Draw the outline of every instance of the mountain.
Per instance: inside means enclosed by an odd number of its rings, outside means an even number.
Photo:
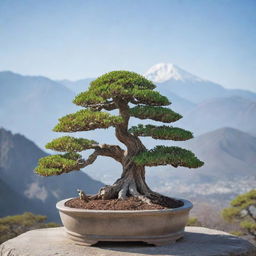
[[[199,82],[203,81],[202,79],[184,70],[173,64],[167,63],[159,63],[149,68],[144,75],[148,79],[154,82],[155,83],[162,83],[170,80],[189,81],[189,82],[194,81],[199,81]]]
[[[41,177],[35,174],[33,170],[36,166],[39,158],[46,156],[47,154],[40,149],[31,141],[19,134],[14,134],[2,128],[0,131],[0,182],[4,185],[1,186],[0,209],[5,208],[5,214],[13,214],[16,210],[18,214],[27,209],[27,204],[30,203],[30,211],[48,216],[50,220],[58,221],[59,217],[55,207],[56,202],[62,199],[78,195],[76,191],[78,188],[90,193],[96,193],[103,184],[91,178],[83,172],[73,172],[59,176],[51,177]],[[20,202],[26,202],[24,203],[19,206]],[[0,214],[3,215],[2,210]]]
[[[196,198],[205,197],[204,201],[215,197],[220,201],[227,199],[227,201],[233,196],[251,189],[256,186],[256,138],[244,132],[231,128],[222,128],[217,130],[201,135],[183,143],[179,143],[179,146],[192,150],[201,160],[205,162],[204,166],[198,169],[177,168],[168,167],[158,168],[158,170],[154,168],[148,171],[149,178],[149,182],[154,188],[170,195],[180,195],[191,198]]]
[[[72,91],[76,94],[77,94],[83,91],[87,90],[88,86],[89,86],[90,82],[94,80],[93,78],[86,78],[88,79],[84,79],[73,81],[71,81],[66,79],[57,81],[58,83],[62,84],[68,88],[68,89]]]
[[[176,123],[178,126],[185,127],[195,132],[195,134],[200,134],[224,127],[231,127],[245,131],[251,134],[256,130],[256,100],[254,101],[245,98],[234,96],[230,97],[212,99],[197,105],[193,110],[185,115],[183,119],[182,119]]]
[[[171,108],[184,116],[179,122],[185,128],[190,129],[197,134],[201,134],[222,127],[227,126],[241,129],[254,135],[255,125],[254,111],[249,109],[251,102],[256,102],[255,94],[251,92],[240,90],[229,90],[205,80],[199,78],[173,65],[161,64],[147,72],[147,76],[156,81],[164,81],[157,84],[157,90],[169,98],[172,103]],[[48,142],[60,134],[52,133],[52,129],[57,123],[59,118],[69,113],[78,111],[79,107],[74,105],[72,101],[76,93],[86,89],[89,83],[93,79],[84,79],[76,81],[61,80],[57,82],[42,76],[24,76],[10,72],[0,72],[0,126],[7,127],[14,132],[23,134],[31,139],[42,148]],[[96,130],[85,134],[90,139],[94,139],[103,135],[107,143],[113,143],[114,140],[106,130]],[[243,118],[242,108],[249,111]],[[237,98],[234,96],[229,96],[233,93],[238,94]],[[234,116],[236,111],[240,112],[239,116]],[[163,72],[166,76],[160,76]],[[178,121],[175,125],[179,125]],[[212,98],[217,95],[217,98]]]
[[[41,146],[43,147],[49,139],[54,137],[54,134],[50,130],[56,125],[58,118],[68,113],[76,110],[75,105],[71,103],[75,95],[75,94],[61,84],[44,77],[38,76],[24,76],[10,72],[0,72],[0,122],[2,127],[10,127],[13,132],[18,132],[30,138]]]
[[[8,215],[11,215],[20,214],[26,211],[30,211],[32,209],[39,211],[38,207],[31,201],[24,196],[19,194],[16,192],[2,180],[0,178],[0,209],[1,207],[0,217]]]
[[[144,76],[157,84],[160,91],[164,88],[167,93],[170,92],[175,94],[191,102],[195,103],[199,103],[206,100],[213,98],[220,97],[237,96],[241,96],[252,100],[256,100],[256,93],[244,90],[230,89],[226,89],[220,85],[207,80],[202,79],[172,64],[166,63],[160,63],[153,66],[147,71],[145,72]]]

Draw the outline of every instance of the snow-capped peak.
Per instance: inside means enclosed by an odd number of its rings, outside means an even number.
[[[203,80],[182,69],[172,64],[168,63],[160,63],[151,67],[144,75],[146,78],[156,83],[160,83],[173,79],[173,80],[190,81],[198,81]]]

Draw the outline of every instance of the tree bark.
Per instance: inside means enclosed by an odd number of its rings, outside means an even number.
[[[150,204],[153,203],[159,203],[163,205],[168,207],[170,204],[170,202],[176,205],[180,205],[180,201],[174,199],[168,198],[162,195],[151,190],[146,183],[145,176],[145,167],[137,165],[133,160],[133,157],[137,155],[137,154],[146,150],[146,148],[138,137],[129,133],[128,130],[128,125],[130,117],[128,102],[122,101],[115,101],[115,103],[118,107],[120,116],[124,119],[123,123],[117,125],[115,131],[117,139],[125,145],[127,149],[121,153],[123,157],[117,157],[113,155],[109,154],[104,154],[107,156],[111,156],[122,164],[123,169],[121,177],[111,186],[106,186],[101,189],[97,195],[90,197],[93,199],[124,199],[129,196],[137,197],[141,199],[141,200]],[[116,152],[121,152],[119,149],[117,149]]]
[[[136,165],[133,161],[133,157],[139,153],[145,151],[146,149],[139,138],[133,135],[128,132],[128,123],[130,118],[129,109],[128,103],[123,101],[117,101],[116,103],[119,108],[119,113],[122,117],[124,121],[122,124],[117,125],[115,131],[117,139],[125,145],[127,149],[124,153],[121,163],[123,167],[123,171],[121,177],[111,186],[106,186],[100,190],[99,195],[102,199],[111,199],[115,198],[124,199],[128,196],[138,197],[144,201],[150,203],[150,199],[154,193],[149,188],[145,180],[145,167]]]

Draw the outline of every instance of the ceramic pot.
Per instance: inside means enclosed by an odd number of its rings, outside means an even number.
[[[88,246],[96,243],[99,241],[142,241],[149,244],[160,245],[164,245],[172,243],[184,236],[184,229],[188,219],[189,212],[193,206],[191,202],[187,200],[179,199],[185,204],[181,207],[172,209],[152,210],[91,210],[71,208],[64,205],[70,198],[58,202],[56,206],[59,211],[61,219],[66,231],[68,237],[78,244]]]

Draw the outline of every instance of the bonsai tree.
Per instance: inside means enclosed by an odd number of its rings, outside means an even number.
[[[241,194],[231,201],[231,206],[223,210],[222,214],[225,220],[229,221],[230,222],[234,222],[239,223],[241,229],[246,232],[244,233],[251,235],[256,241],[256,190],[254,189],[245,194]]]
[[[156,87],[153,83],[142,76],[133,72],[123,71],[114,71],[105,74],[91,82],[88,90],[77,95],[73,101],[74,104],[85,108],[75,113],[69,114],[59,119],[59,123],[52,129],[56,132],[78,132],[115,127],[115,137],[126,147],[124,149],[117,145],[111,145],[98,142],[84,138],[78,138],[66,136],[55,139],[46,145],[47,149],[63,152],[63,154],[51,155],[40,159],[39,164],[35,171],[38,174],[45,176],[57,175],[83,169],[85,167],[94,163],[98,156],[104,156],[109,157],[120,163],[123,169],[121,176],[113,185],[103,187],[97,195],[88,197],[94,199],[124,199],[128,196],[138,197],[147,202],[160,202],[164,197],[150,189],[146,183],[145,178],[145,166],[171,165],[174,167],[182,166],[190,168],[196,168],[204,165],[191,151],[173,146],[157,146],[153,149],[147,150],[143,144],[139,137],[143,137],[148,136],[154,139],[182,141],[190,139],[193,137],[191,132],[183,129],[165,125],[160,126],[154,125],[142,125],[134,126],[129,128],[129,122],[131,117],[142,119],[149,119],[164,123],[172,123],[183,117],[169,108],[165,107],[171,104],[169,100],[158,92],[154,90]],[[80,153],[85,150],[94,150],[87,159],[83,159]],[[107,111],[113,111],[111,114]]]

